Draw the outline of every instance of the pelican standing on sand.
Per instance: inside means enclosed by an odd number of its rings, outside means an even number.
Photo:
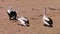
[[[43,11],[44,9],[43,21],[45,23],[44,26],[52,27],[54,26],[52,26],[53,22],[51,18],[47,17],[46,12],[47,9],[44,7]]]
[[[22,26],[29,26],[29,21],[26,17],[22,16],[21,17],[16,19],[19,21],[20,21]]]
[[[7,11],[7,15],[8,14],[10,20],[16,20],[17,16],[17,14],[15,10],[14,11],[10,5]]]

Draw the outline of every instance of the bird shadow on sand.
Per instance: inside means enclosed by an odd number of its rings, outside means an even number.
[[[18,24],[19,26],[23,26],[30,27],[30,25],[26,25]]]
[[[49,25],[49,26],[45,24],[44,25],[45,27],[49,27],[52,28],[53,26],[54,25]]]

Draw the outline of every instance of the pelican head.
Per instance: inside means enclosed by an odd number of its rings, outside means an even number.
[[[46,7],[43,7],[44,15],[46,15],[46,9],[47,11]]]
[[[45,6],[43,10],[46,11],[46,7]]]
[[[10,6],[7,8],[10,10],[13,8]]]

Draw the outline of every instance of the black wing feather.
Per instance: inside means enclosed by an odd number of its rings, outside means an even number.
[[[52,24],[53,24],[53,22],[51,18],[49,18],[48,17],[49,21],[45,20],[47,23]]]

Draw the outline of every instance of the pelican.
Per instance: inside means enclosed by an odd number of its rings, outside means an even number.
[[[20,21],[21,25],[24,26],[29,26],[29,21],[26,17],[22,16],[21,17],[16,19],[19,21]]]
[[[15,10],[14,11],[10,5],[7,11],[7,15],[8,14],[10,20],[16,20],[17,14]]]
[[[43,21],[45,23],[44,26],[47,26],[52,27],[53,23],[52,19],[50,18],[46,15],[46,10],[47,10],[45,7],[44,7],[43,11],[44,9]]]

